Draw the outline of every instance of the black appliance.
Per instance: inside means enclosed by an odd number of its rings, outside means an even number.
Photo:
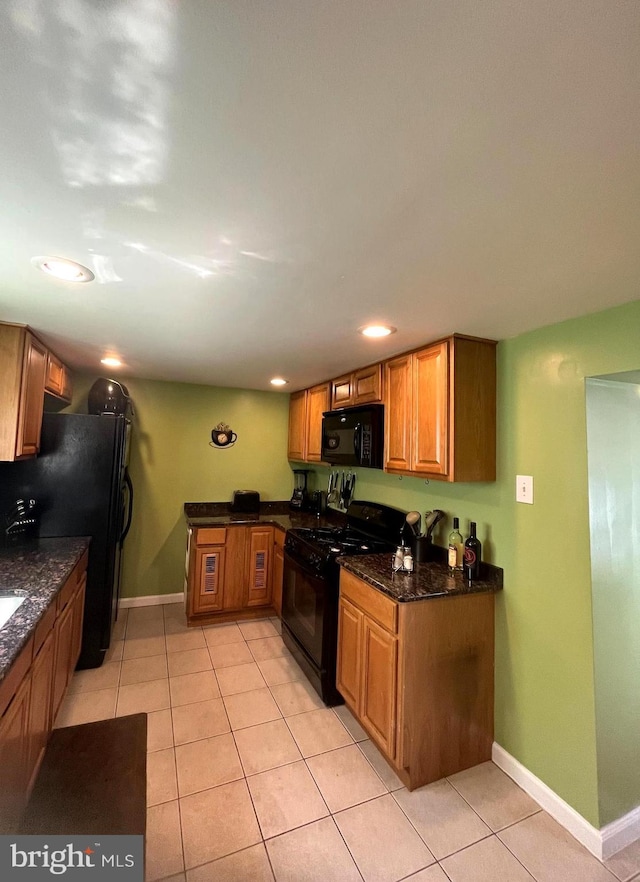
[[[406,516],[406,512],[381,504],[354,500],[348,507],[345,526],[306,528],[294,528],[287,531],[285,539],[282,614],[282,634],[284,642],[298,662],[314,687],[327,705],[341,704],[343,700],[336,688],[336,666],[339,586],[338,556],[389,552],[389,568],[391,568],[391,554],[397,547]]]
[[[87,582],[82,645],[78,668],[100,667],[110,643],[112,627],[117,613],[120,579],[122,546],[131,523],[133,491],[127,470],[131,424],[124,416],[109,416],[45,413],[43,417],[40,454],[35,459],[0,464],[0,503],[4,511],[7,504],[19,497],[37,500],[40,523],[39,537],[90,536]]]
[[[341,466],[355,466],[375,468],[383,468],[383,434],[384,406],[378,403],[323,413],[322,430],[322,461]]]
[[[309,507],[309,498],[307,489],[307,485],[309,470],[301,469],[294,469],[294,488],[290,503],[290,508],[294,510],[306,511]]]
[[[94,415],[100,415],[107,414],[124,416],[130,419],[133,414],[133,408],[127,387],[119,381],[107,378],[99,378],[93,384],[88,395],[88,413]]]
[[[259,513],[260,509],[260,492],[252,490],[235,490],[232,497],[231,508],[231,512],[250,513]]]

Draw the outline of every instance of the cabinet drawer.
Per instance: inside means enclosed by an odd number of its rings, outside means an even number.
[[[198,528],[196,531],[196,545],[212,545],[225,544],[227,530],[223,527],[219,528]]]
[[[284,549],[284,543],[285,539],[286,531],[275,526],[274,531],[274,539],[275,543],[279,548]]]
[[[342,568],[340,578],[340,594],[349,600],[363,611],[373,620],[392,633],[397,633],[398,610],[396,603],[376,589]]]

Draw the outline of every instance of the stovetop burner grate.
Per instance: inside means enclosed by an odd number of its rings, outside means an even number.
[[[343,528],[319,527],[317,528],[299,528],[289,531],[292,535],[321,551],[333,555],[345,555],[383,552],[389,549],[389,543],[366,535],[348,527]]]

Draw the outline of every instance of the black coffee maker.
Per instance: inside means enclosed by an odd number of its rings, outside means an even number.
[[[307,487],[308,474],[310,470],[302,469],[294,469],[294,488],[290,503],[290,508],[294,510],[305,511],[309,509],[309,499]]]

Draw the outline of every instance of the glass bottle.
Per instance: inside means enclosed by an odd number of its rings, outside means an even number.
[[[454,516],[453,523],[453,528],[448,537],[448,564],[450,572],[461,571],[463,567],[464,545],[463,538],[459,530],[459,519]]]
[[[464,578],[470,581],[474,581],[480,579],[480,568],[482,547],[480,542],[476,536],[476,522],[470,522],[470,535],[465,542],[464,548],[463,571]]]

